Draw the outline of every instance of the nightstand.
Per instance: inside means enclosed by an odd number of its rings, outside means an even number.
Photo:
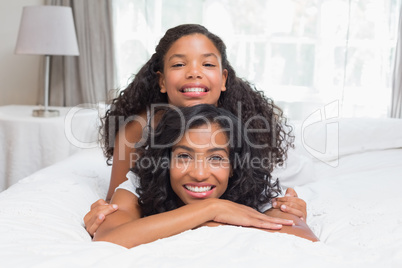
[[[33,173],[38,170],[51,165],[66,158],[81,149],[98,146],[98,128],[99,122],[98,115],[98,111],[94,109],[86,109],[74,107],[51,107],[60,111],[60,116],[47,118],[32,117],[32,110],[40,108],[37,106],[13,105],[0,106],[0,191],[4,190],[21,179]]]

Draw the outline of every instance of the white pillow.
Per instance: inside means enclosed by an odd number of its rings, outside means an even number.
[[[305,156],[299,153],[293,148],[289,148],[287,154],[288,158],[282,167],[276,167],[271,175],[273,179],[279,179],[281,187],[286,188],[293,188],[296,186],[300,186],[317,180],[314,167],[311,158]]]
[[[332,119],[316,122],[312,124],[304,122],[295,125],[296,145],[296,152],[319,161],[330,163],[332,161],[336,161],[342,156],[369,151],[397,148],[402,148],[402,119],[382,118],[332,118]]]

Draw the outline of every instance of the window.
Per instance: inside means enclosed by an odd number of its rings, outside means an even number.
[[[199,23],[218,35],[224,40],[228,48],[228,58],[239,76],[253,83],[269,97],[273,98],[292,119],[301,119],[329,102],[338,101],[340,106],[340,113],[344,116],[386,116],[390,101],[393,58],[401,0],[265,0],[252,1],[240,0],[142,0],[119,0],[114,2],[117,66],[120,84],[123,88],[140,67],[150,58],[158,41],[167,29],[182,23]]]

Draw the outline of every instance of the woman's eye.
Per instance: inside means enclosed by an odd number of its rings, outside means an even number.
[[[175,157],[178,159],[184,160],[191,159],[190,155],[186,154],[179,154]]]
[[[212,161],[222,161],[224,158],[220,156],[211,156],[210,159]]]
[[[230,163],[229,158],[223,156],[217,155],[215,156],[213,156],[209,157],[209,162],[211,166],[211,167],[216,168],[223,168],[230,167]]]

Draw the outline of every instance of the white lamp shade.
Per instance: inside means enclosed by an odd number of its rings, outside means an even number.
[[[28,54],[51,55],[79,55],[79,53],[71,7],[51,6],[29,6],[23,8],[19,32],[15,52],[17,54]]]

